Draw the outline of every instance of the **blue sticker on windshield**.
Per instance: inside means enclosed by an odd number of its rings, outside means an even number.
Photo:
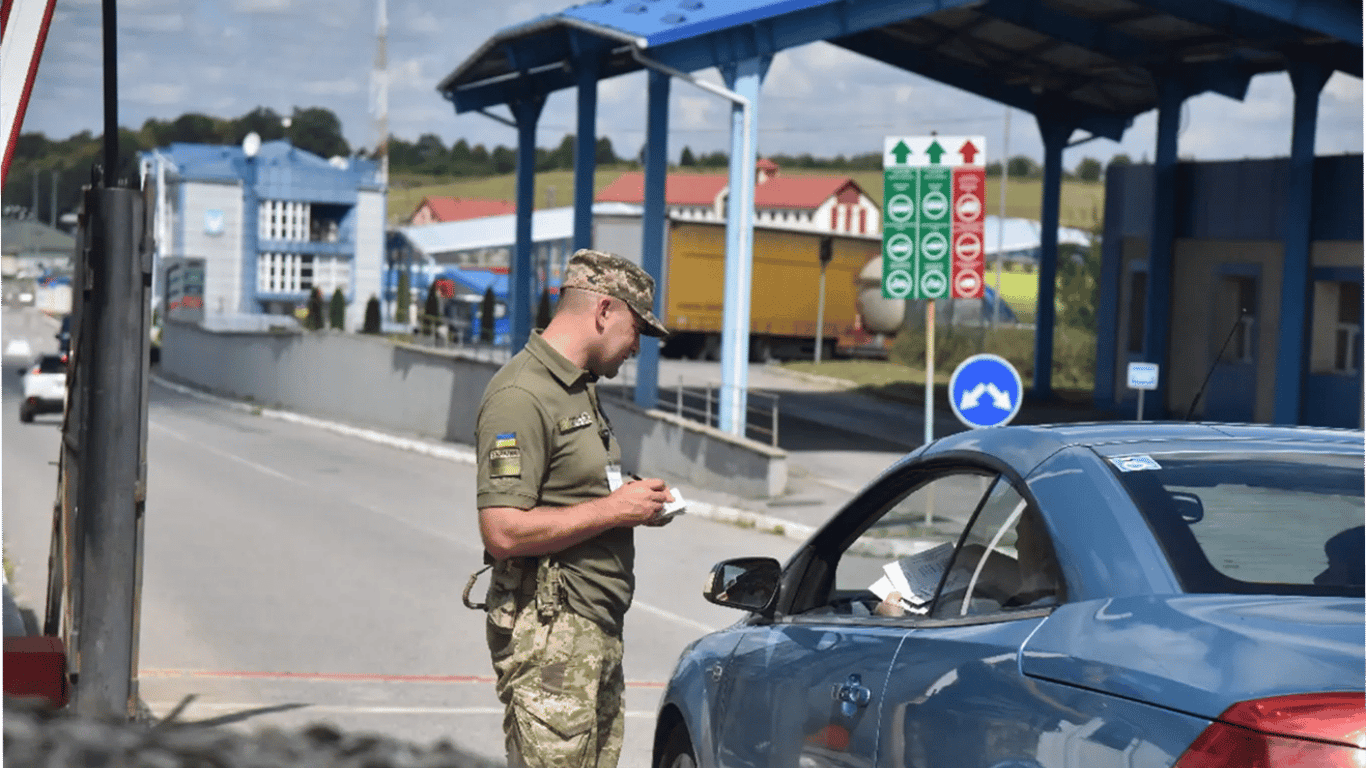
[[[1157,462],[1149,456],[1145,455],[1137,455],[1135,456],[1128,456],[1110,457],[1110,461],[1122,472],[1130,472],[1156,470],[1162,469]]]

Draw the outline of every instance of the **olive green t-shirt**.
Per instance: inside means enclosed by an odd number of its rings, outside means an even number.
[[[620,449],[596,403],[595,376],[573,364],[536,333],[532,334],[526,346],[495,375],[484,393],[476,425],[477,508],[510,507],[527,510],[536,507],[567,507],[609,495],[607,468],[609,462],[620,464]],[[567,605],[571,610],[619,634],[634,591],[634,542],[631,528],[614,528],[551,556],[560,566]]]

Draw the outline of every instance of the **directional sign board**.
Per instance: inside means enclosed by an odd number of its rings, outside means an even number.
[[[1003,358],[992,354],[977,354],[963,361],[952,374],[948,393],[953,411],[962,423],[971,428],[982,428],[1006,425],[1015,417],[1020,409],[1023,393],[1022,379],[1011,364]]]
[[[883,297],[897,299],[981,298],[985,260],[982,235],[985,216],[985,139],[980,136],[886,136],[884,144],[883,269]]]

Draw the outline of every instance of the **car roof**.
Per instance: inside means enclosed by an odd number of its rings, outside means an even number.
[[[1361,452],[1366,444],[1366,432],[1358,430],[1242,424],[1172,422],[1098,422],[1092,423],[1013,426],[973,430],[944,437],[926,448],[920,458],[963,452],[985,453],[1004,461],[1023,477],[1051,455],[1069,447],[1088,447],[1103,455],[1122,455],[1127,452],[1158,451],[1214,450],[1218,444],[1255,442],[1270,445],[1283,445],[1289,450],[1352,450]]]

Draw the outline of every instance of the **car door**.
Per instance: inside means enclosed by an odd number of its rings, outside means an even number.
[[[926,620],[909,632],[897,651],[884,697],[884,730],[880,744],[881,765],[923,768],[1030,768],[1038,765],[1041,734],[1055,730],[1071,711],[1019,673],[1019,649],[1063,596],[1063,587],[1047,530],[1034,507],[1004,478],[999,478],[956,549],[952,565]]]
[[[729,768],[819,768],[829,766],[868,768],[876,764],[883,697],[889,670],[904,639],[922,617],[904,604],[886,600],[886,566],[912,554],[946,546],[951,550],[994,478],[983,470],[958,468],[932,473],[913,471],[887,477],[847,507],[788,566],[786,611],[767,624],[748,626],[728,665],[717,670],[723,710],[717,720],[717,764]],[[929,583],[927,599],[933,596],[937,577]]]

